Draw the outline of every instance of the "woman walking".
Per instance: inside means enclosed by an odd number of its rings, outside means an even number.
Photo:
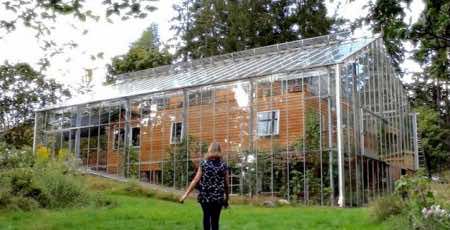
[[[208,152],[205,159],[201,161],[199,167],[195,176],[184,195],[180,199],[181,204],[194,188],[199,184],[198,189],[199,187],[198,201],[203,209],[203,226],[204,230],[219,230],[219,224],[220,214],[222,207],[227,208],[228,206],[229,191],[228,184],[228,168],[225,162],[222,161],[221,148],[219,144],[214,141],[209,147]]]

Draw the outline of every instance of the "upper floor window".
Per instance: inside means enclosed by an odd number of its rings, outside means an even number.
[[[177,144],[181,143],[182,139],[183,129],[183,123],[181,122],[172,122],[171,126],[171,130],[170,143],[173,144]]]
[[[157,109],[160,110],[167,109],[169,105],[169,98],[167,97],[160,97],[158,98],[154,98],[152,101],[152,103],[157,105]]]
[[[263,136],[278,135],[279,133],[279,110],[273,110],[269,111],[257,112],[257,135],[259,136]]]
[[[284,90],[285,93],[286,91],[290,93],[298,92],[302,92],[302,86],[303,84],[302,79],[298,78],[299,79],[292,79],[287,81],[287,90]]]
[[[194,92],[190,93],[188,97],[190,106],[198,105],[202,105],[209,104],[212,102],[212,90],[201,90]]]

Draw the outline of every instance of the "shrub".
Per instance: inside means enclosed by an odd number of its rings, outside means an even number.
[[[40,145],[39,145],[36,150],[37,160],[43,162],[43,161],[47,161],[49,158],[50,153],[49,152],[48,148],[44,146]]]
[[[30,167],[35,163],[31,148],[29,147],[25,147],[21,149],[17,149],[13,146],[7,144],[3,142],[0,142],[0,169],[4,170],[9,169],[15,168]]]
[[[30,211],[36,209],[40,207],[40,204],[35,200],[29,197],[17,196],[12,196],[7,205],[6,208],[10,210],[17,210]]]
[[[41,160],[35,161],[30,151],[26,150],[19,150],[8,147],[0,143],[0,163],[2,167],[0,169],[0,209],[4,209],[23,210],[28,211],[39,207],[46,208],[62,208],[87,205],[93,203],[97,206],[103,205],[108,206],[114,204],[110,200],[91,194],[87,188],[86,184],[76,169],[76,162],[62,159],[54,160]],[[31,156],[30,159],[25,155]]]
[[[38,169],[34,168],[16,168],[0,173],[2,190],[0,196],[0,207],[6,208],[10,208],[14,206],[14,202],[22,200],[25,202],[29,199],[34,200],[40,207],[49,208],[53,208],[70,207],[78,205],[83,205],[89,203],[89,198],[87,190],[79,176],[69,175],[60,168],[42,168]],[[32,204],[28,207],[32,207],[37,205]],[[20,204],[17,208],[21,208]]]
[[[431,190],[430,184],[430,180],[426,177],[423,171],[419,171],[414,175],[406,175],[401,177],[395,184],[395,193],[402,197],[405,200],[414,203],[416,209],[421,210],[423,207],[432,205],[435,201],[434,196]]]
[[[48,169],[43,172],[38,173],[39,177],[36,178],[42,190],[43,196],[47,199],[40,199],[40,202],[43,207],[54,208],[61,208],[68,207],[81,206],[85,205],[89,203],[89,196],[87,188],[79,176],[75,175],[66,174],[57,169]]]
[[[374,201],[369,204],[371,217],[372,216],[376,221],[383,221],[387,219],[392,216],[394,216],[400,214],[405,207],[405,204],[399,196],[395,195],[389,195],[380,198]]]
[[[0,209],[8,206],[8,205],[11,201],[12,196],[10,190],[10,186],[7,184],[5,184],[1,183],[2,187],[0,187]]]
[[[438,201],[435,197],[431,188],[431,181],[425,176],[423,172],[419,171],[414,175],[410,175],[402,176],[401,179],[396,182],[394,195],[381,198],[370,204],[372,216],[379,221],[389,219],[390,222],[403,222],[396,225],[396,228],[402,228],[422,230],[447,229],[450,229],[450,216],[449,211],[437,205]]]
[[[17,210],[19,209],[28,211],[40,207],[39,199],[42,199],[42,191],[40,187],[35,183],[34,177],[31,168],[18,168],[16,169],[11,169],[0,173],[1,180],[0,181],[1,188],[0,189],[0,208],[3,208]]]
[[[63,161],[67,159],[68,159],[68,158],[70,155],[69,150],[66,148],[60,148],[58,152],[56,158],[61,161],[61,160]]]
[[[433,205],[430,207],[426,207],[422,209],[422,216],[421,221],[418,221],[414,224],[416,224],[415,228],[428,229],[432,230],[433,229],[450,229],[450,214],[449,210],[442,208],[438,205]]]

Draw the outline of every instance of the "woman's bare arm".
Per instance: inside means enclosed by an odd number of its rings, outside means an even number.
[[[196,174],[186,191],[180,199],[180,200],[178,201],[183,202],[186,198],[192,191],[200,180],[202,173],[201,166],[199,166]]]

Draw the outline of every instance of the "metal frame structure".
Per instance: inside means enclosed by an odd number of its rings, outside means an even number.
[[[307,204],[350,206],[362,206],[375,197],[391,192],[393,181],[408,170],[415,170],[417,166],[417,139],[415,114],[410,112],[405,91],[393,68],[380,38],[348,38],[348,34],[337,34],[280,44],[120,75],[118,82],[90,95],[36,111],[33,150],[46,152],[54,157],[69,154],[79,159],[84,167],[126,177],[136,177],[144,181],[180,188],[186,186],[194,173],[196,165],[205,153],[207,145],[213,141],[221,143],[224,150],[224,158],[230,166],[233,193],[242,195],[279,197]],[[278,110],[277,135],[258,136],[258,112]],[[175,144],[168,143],[171,137],[171,122],[182,122],[183,143]],[[140,146],[131,146],[133,138],[139,138]]]

